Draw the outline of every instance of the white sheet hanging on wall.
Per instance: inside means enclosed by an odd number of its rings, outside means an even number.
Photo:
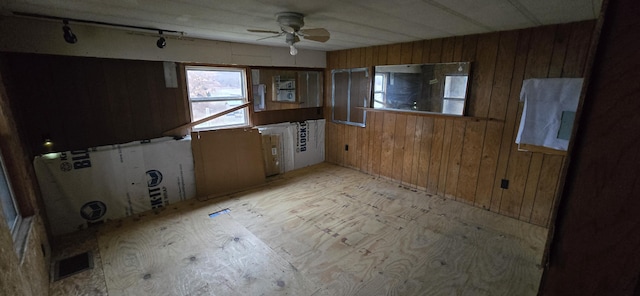
[[[520,96],[520,101],[524,101],[524,107],[519,129],[516,139],[516,144],[527,144],[546,147],[558,150],[567,150],[569,141],[557,137],[561,125],[562,111],[568,111],[575,112],[577,108],[583,82],[583,78],[549,78],[547,79],[530,79],[524,80]]]
[[[54,236],[75,231],[95,222],[121,218],[195,197],[195,183],[193,159],[190,139],[177,140],[167,137],[153,140],[147,143],[133,142],[125,144],[105,146],[89,149],[47,154],[34,159],[35,170],[42,193],[49,223]]]

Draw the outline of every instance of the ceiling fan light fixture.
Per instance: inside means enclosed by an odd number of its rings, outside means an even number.
[[[292,44],[290,46],[290,54],[293,56],[297,55],[298,51],[296,47]]]

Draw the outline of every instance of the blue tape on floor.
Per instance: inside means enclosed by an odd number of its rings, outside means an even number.
[[[213,213],[208,214],[210,215],[208,216],[211,218],[217,217],[216,216],[230,212],[230,209],[227,208]]]

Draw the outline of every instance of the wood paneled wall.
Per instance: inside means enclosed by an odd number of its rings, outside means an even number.
[[[467,118],[438,117],[388,112],[367,112],[366,128],[328,122],[326,129],[327,137],[326,141],[327,161],[393,180],[412,187],[542,226],[548,226],[551,211],[564,158],[560,156],[518,151],[514,142],[522,110],[519,97],[523,79],[554,77],[583,77],[588,49],[595,21],[548,26],[519,30],[489,33],[329,52],[327,56],[327,89],[325,97],[325,114],[330,114],[331,69],[370,67],[377,65],[472,61],[472,77],[468,103],[468,115],[487,119],[471,120]],[[500,189],[501,179],[509,179],[509,189]]]
[[[590,80],[578,120],[579,124],[576,134],[555,224],[556,233],[551,240],[550,260],[543,274],[539,295],[640,295],[640,170],[640,156],[638,152],[640,121],[640,84],[636,81],[640,74],[640,41],[637,36],[640,25],[640,2],[635,0],[605,1],[606,13]],[[632,83],[631,76],[636,78]]]
[[[189,107],[183,96],[184,78],[178,77],[178,88],[166,88],[162,62],[27,54],[6,53],[1,56],[3,71],[8,94],[16,113],[21,132],[34,154],[46,152],[42,138],[49,136],[54,143],[54,151],[63,151],[160,137],[163,132],[183,124],[190,122]]]
[[[3,213],[0,209],[0,295],[14,295],[18,296],[37,295],[48,295],[49,286],[50,248],[45,226],[43,222],[46,218],[36,181],[35,173],[31,164],[32,158],[25,152],[26,148],[18,131],[10,103],[0,76],[0,149],[6,169],[21,216],[25,217],[32,217],[30,227],[27,231],[25,250],[22,259],[14,251],[14,241],[10,230],[5,220]]]

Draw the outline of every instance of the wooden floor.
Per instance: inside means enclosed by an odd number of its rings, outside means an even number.
[[[96,256],[95,268],[51,284],[51,295],[387,295],[536,295],[541,273],[539,265],[546,237],[546,229],[460,203],[402,187],[353,170],[328,164],[322,164],[286,174],[261,188],[210,201],[189,201],[172,206],[158,213],[149,213],[108,223],[93,233],[79,233],[63,239],[62,247],[53,256],[61,257],[92,249]],[[210,218],[208,214],[228,208],[227,212]]]

